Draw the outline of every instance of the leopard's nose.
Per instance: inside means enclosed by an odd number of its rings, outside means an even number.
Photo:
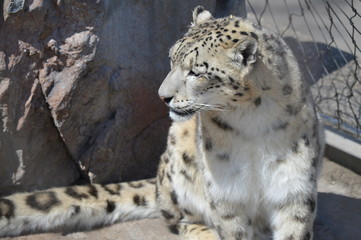
[[[169,105],[169,104],[173,98],[174,97],[170,97],[160,96],[160,99],[168,105]]]

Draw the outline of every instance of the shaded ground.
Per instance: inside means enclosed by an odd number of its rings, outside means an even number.
[[[361,240],[361,176],[335,163],[325,159],[321,176],[319,182],[319,195],[318,214],[315,225],[315,240]]]
[[[325,159],[322,172],[319,183],[319,199],[318,214],[315,226],[315,240],[361,240],[361,177],[349,170],[335,163]],[[97,230],[86,232],[81,232],[70,234],[64,236],[60,234],[41,234],[11,238],[0,238],[3,240],[7,239],[16,240],[179,240],[179,237],[170,233],[164,223],[161,219],[154,219],[152,220],[145,220],[122,223],[117,224]]]

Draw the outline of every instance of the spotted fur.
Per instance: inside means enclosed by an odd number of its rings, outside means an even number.
[[[278,35],[269,30],[260,28],[245,20],[232,16],[219,19],[213,18],[200,7],[193,12],[194,19],[192,25],[186,34],[170,49],[171,70],[158,91],[170,109],[170,116],[174,121],[169,133],[170,140],[173,144],[168,146],[168,150],[162,158],[159,170],[159,176],[170,174],[168,178],[158,178],[158,204],[164,213],[169,224],[187,239],[220,239],[235,240],[268,239],[283,240],[288,239],[301,240],[313,238],[312,228],[317,204],[316,193],[317,175],[323,150],[323,137],[311,97],[306,91],[298,65],[290,49]],[[186,138],[181,134],[185,129],[192,133]],[[192,156],[192,163],[184,156]],[[187,215],[184,209],[193,213]],[[202,14],[199,20],[196,14]]]
[[[61,231],[66,232],[80,230],[87,230],[96,227],[111,224],[118,221],[123,221],[135,219],[152,218],[160,216],[155,203],[155,181],[151,180],[143,180],[128,183],[124,183],[104,185],[95,184],[82,186],[75,186],[64,188],[55,188],[47,190],[30,193],[20,193],[5,197],[0,199],[0,236],[13,236],[26,233],[49,231]]]
[[[170,108],[170,116],[174,121],[169,131],[167,149],[161,157],[156,180],[145,180],[136,182],[102,185],[76,186],[52,189],[40,192],[17,194],[0,199],[0,236],[15,235],[25,232],[64,229],[76,226],[88,228],[125,220],[162,216],[169,225],[171,231],[181,235],[182,239],[203,240],[249,240],[253,239],[302,240],[313,238],[312,228],[317,206],[317,176],[323,151],[322,129],[317,117],[311,96],[306,92],[300,71],[292,52],[279,35],[234,16],[216,19],[200,6],[193,11],[193,21],[187,33],[170,49],[171,70],[159,89],[159,95]]]

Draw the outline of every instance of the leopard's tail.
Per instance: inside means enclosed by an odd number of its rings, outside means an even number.
[[[58,188],[30,193],[21,193],[8,196],[0,199],[0,236],[13,236],[33,232],[56,231],[69,232],[79,230],[84,230],[114,223],[114,222],[157,217],[160,215],[156,205],[155,192],[155,180],[151,179],[124,183],[102,185],[96,184]]]

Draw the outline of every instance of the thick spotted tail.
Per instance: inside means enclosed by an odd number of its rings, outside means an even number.
[[[62,188],[57,188],[31,193],[25,193],[15,194],[4,198],[0,198],[0,236],[11,236],[34,232],[55,231],[60,231],[67,232],[79,230],[84,230],[111,224],[118,221],[123,221],[158,217],[159,215],[155,200],[155,179],[105,185],[94,184],[82,186],[74,186]]]

